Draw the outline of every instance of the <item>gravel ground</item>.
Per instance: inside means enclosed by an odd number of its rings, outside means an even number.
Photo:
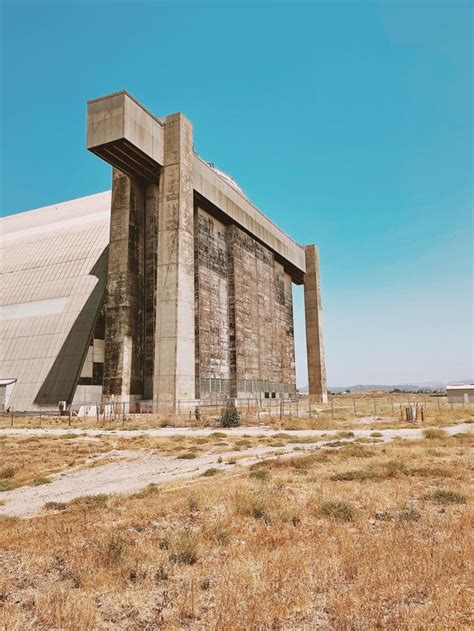
[[[352,431],[356,437],[368,437],[373,431],[377,431],[390,438],[397,436],[405,438],[421,438],[424,430],[430,426],[395,429],[372,429],[348,428],[328,430],[314,430],[310,429],[296,430],[288,430],[276,429],[263,425],[259,426],[243,426],[231,429],[215,428],[206,428],[170,427],[151,429],[138,429],[134,430],[118,429],[84,429],[76,428],[72,429],[24,428],[0,428],[0,437],[5,435],[12,436],[63,436],[67,435],[84,436],[99,436],[108,435],[126,437],[148,436],[155,437],[185,436],[190,437],[206,437],[216,432],[223,433],[229,436],[246,436],[250,437],[263,436],[268,437],[283,433],[293,436],[316,437],[324,435],[330,437],[342,431]],[[468,423],[463,423],[441,428],[450,435],[462,431],[466,431],[473,427]]]
[[[49,484],[37,486],[27,486],[1,493],[0,514],[26,518],[38,514],[46,502],[67,502],[84,495],[133,493],[151,483],[161,483],[198,476],[210,468],[229,470],[237,465],[249,466],[266,456],[277,455],[284,458],[302,454],[306,451],[321,448],[316,444],[291,444],[284,447],[257,447],[244,450],[204,455],[188,460],[167,456],[158,456],[146,450],[113,451],[101,455],[106,458],[112,457],[115,461],[83,470],[55,475]],[[162,428],[154,430],[113,431],[108,433],[126,437],[139,436],[209,436],[215,429]],[[87,435],[92,437],[106,432],[98,430],[13,429],[12,429],[0,430],[0,435],[21,436]],[[423,435],[423,428],[381,430],[381,440],[387,442],[393,438],[420,439]],[[281,432],[263,427],[246,427],[221,431],[230,436],[249,436],[264,435],[269,437]],[[324,435],[329,438],[338,433],[338,430],[316,431],[310,429],[286,432],[291,437],[315,437],[315,443]],[[472,431],[472,424],[460,424],[443,429],[448,435]],[[355,438],[370,436],[371,430],[352,429]],[[233,458],[238,461],[229,463]]]

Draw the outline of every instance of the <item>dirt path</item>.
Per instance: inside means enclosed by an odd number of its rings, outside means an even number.
[[[141,489],[151,483],[161,483],[198,476],[211,468],[226,470],[233,468],[237,464],[243,466],[249,466],[257,462],[264,456],[275,454],[287,457],[293,453],[297,445],[291,445],[283,448],[259,447],[242,451],[231,451],[197,457],[190,460],[167,456],[157,456],[145,450],[114,452],[114,462],[75,472],[58,474],[50,483],[38,486],[26,486],[0,494],[0,500],[4,502],[0,507],[0,515],[8,515],[20,517],[30,517],[38,513],[47,502],[67,502],[80,496],[100,494],[118,494],[131,493]],[[315,445],[302,445],[296,452],[315,449]],[[108,452],[101,455],[108,458]]]
[[[277,434],[286,434],[292,437],[300,436],[307,437],[313,436],[318,437],[325,436],[330,437],[342,431],[347,432],[352,431],[356,437],[368,437],[374,430],[390,438],[397,436],[405,438],[421,438],[424,430],[429,426],[395,429],[369,429],[351,428],[319,430],[306,429],[300,430],[290,430],[274,429],[267,426],[244,426],[232,429],[214,428],[197,428],[169,427],[153,429],[138,429],[134,430],[114,429],[78,429],[18,428],[0,428],[0,436],[64,436],[68,435],[77,436],[89,436],[93,437],[107,435],[133,438],[141,436],[160,437],[180,436],[191,437],[205,437],[217,432],[236,437],[255,437],[260,436],[271,437]],[[473,427],[467,423],[461,423],[456,425],[440,428],[450,435],[462,431],[467,431]]]
[[[320,448],[320,446],[311,444],[289,444],[282,448],[270,447],[257,447],[245,450],[199,456],[189,461],[168,456],[158,456],[145,450],[113,452],[114,462],[79,471],[57,474],[50,483],[38,486],[26,486],[0,494],[0,515],[8,515],[20,517],[31,517],[38,513],[47,502],[66,502],[81,496],[103,493],[108,494],[120,494],[134,492],[151,483],[161,483],[198,476],[210,468],[225,470],[233,468],[237,464],[241,466],[249,466],[266,456],[277,455],[284,458],[299,455],[306,451]],[[141,435],[158,436],[183,435],[205,436],[211,434],[213,430],[202,429],[194,430],[165,428],[160,430],[125,431],[110,432],[128,437]],[[83,435],[84,431],[36,429],[28,430],[2,430],[1,435],[37,435],[44,436],[62,434]],[[381,430],[381,440],[387,442],[395,437],[414,439],[423,438],[422,428],[394,430]],[[235,436],[264,434],[268,437],[280,432],[266,428],[247,428],[223,431],[229,435]],[[323,434],[328,437],[337,434],[337,430],[321,432],[310,430],[288,431],[289,437],[302,436],[314,436],[316,444]],[[445,428],[447,434],[472,431],[472,426],[467,423]],[[371,431],[353,429],[355,437],[367,437]],[[87,435],[94,436],[101,431],[87,430]],[[111,456],[111,451],[102,455],[106,457]]]

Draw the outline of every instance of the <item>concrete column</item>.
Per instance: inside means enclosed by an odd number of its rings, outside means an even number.
[[[144,189],[142,185],[120,171],[114,168],[113,172],[110,235],[106,305],[106,330],[103,392],[105,401],[114,397],[115,401],[129,401],[129,395],[142,395],[143,387],[143,289],[144,267],[143,262],[144,220]]]
[[[327,403],[327,388],[325,363],[322,328],[322,313],[318,249],[313,245],[305,246],[306,272],[304,282],[307,351],[309,390],[309,395],[312,400]]]
[[[146,187],[145,210],[145,237],[144,248],[145,272],[144,295],[144,390],[143,395],[145,400],[153,399],[153,387],[155,352],[156,301],[158,230],[159,196],[159,186],[154,183],[148,183]]]
[[[195,316],[194,293],[194,221],[193,198],[193,136],[192,125],[181,113],[166,117],[164,128],[164,165],[161,171],[159,190],[158,245],[156,296],[155,356],[153,383],[153,400],[162,402],[161,408],[174,407],[176,400],[195,399]]]

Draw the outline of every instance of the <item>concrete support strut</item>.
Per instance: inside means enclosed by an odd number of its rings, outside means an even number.
[[[320,284],[319,261],[319,252],[315,245],[305,246],[306,270],[304,285],[306,330],[309,389],[310,399],[318,402],[327,403],[327,388],[322,326],[322,310]]]
[[[153,397],[156,408],[163,409],[175,406],[177,401],[195,399],[195,315],[194,292],[194,218],[192,169],[193,149],[193,136],[192,125],[181,113],[166,117],[164,125],[164,165],[161,171],[159,203],[155,346]]]
[[[103,389],[105,401],[110,401],[113,397],[116,402],[129,401],[130,395],[140,394],[143,389],[142,357],[143,349],[143,278],[144,190],[142,185],[114,167],[112,182],[112,198],[106,309],[106,317],[105,364]]]

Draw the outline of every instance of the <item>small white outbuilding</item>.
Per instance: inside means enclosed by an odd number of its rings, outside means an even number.
[[[446,389],[447,391],[448,403],[474,403],[474,383],[470,384],[458,384],[448,385]]]
[[[7,378],[5,379],[0,379],[0,413],[4,413],[8,408],[8,402],[13,389],[17,379],[11,378]]]

